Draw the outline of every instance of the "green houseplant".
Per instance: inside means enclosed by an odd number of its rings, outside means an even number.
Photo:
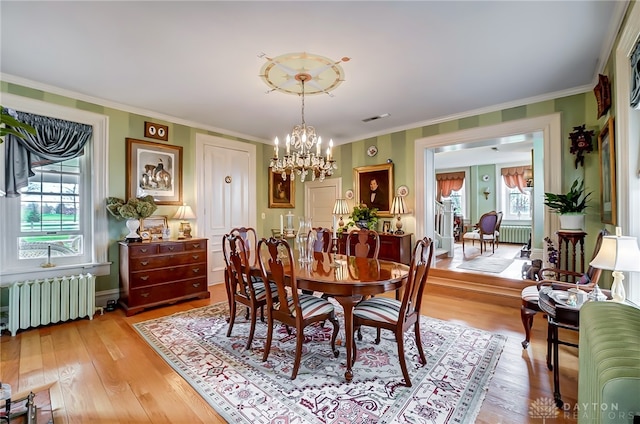
[[[352,212],[348,217],[352,220],[346,225],[349,227],[357,226],[361,228],[367,228],[371,230],[375,229],[378,221],[377,214],[378,208],[368,208],[365,204],[355,205]]]
[[[545,199],[544,204],[559,215],[561,228],[566,229],[584,229],[584,219],[585,211],[588,206],[587,201],[592,193],[586,191],[583,180],[575,179],[569,191],[565,194],[558,194],[545,192]]]

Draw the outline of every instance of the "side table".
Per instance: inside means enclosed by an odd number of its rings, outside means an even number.
[[[582,231],[561,230],[556,232],[558,239],[558,260],[557,264],[558,268],[579,273],[584,274],[585,265],[584,252],[584,240],[587,233]],[[570,278],[574,281],[567,281],[570,282],[575,282],[576,277],[567,277],[568,280]],[[578,257],[580,261],[579,263],[580,267],[576,268]]]

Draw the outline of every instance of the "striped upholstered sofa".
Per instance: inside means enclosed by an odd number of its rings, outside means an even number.
[[[588,302],[581,307],[580,314],[578,399],[578,424],[622,423],[629,424],[640,422],[640,309],[636,307],[612,302]]]

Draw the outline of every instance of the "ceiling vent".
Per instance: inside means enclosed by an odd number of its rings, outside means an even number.
[[[368,122],[384,118],[389,117],[390,115],[389,113],[385,113],[383,114],[363,119],[362,122]]]

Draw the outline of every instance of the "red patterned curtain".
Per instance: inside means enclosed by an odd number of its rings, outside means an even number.
[[[521,193],[525,193],[524,189],[527,185],[525,177],[525,174],[531,174],[531,166],[522,166],[520,167],[510,167],[501,169],[501,174],[507,187],[512,188],[517,188]]]
[[[463,170],[462,172],[440,173],[436,174],[437,186],[437,200],[441,201],[442,197],[449,197],[452,191],[456,191],[461,189],[464,183],[465,174]]]

